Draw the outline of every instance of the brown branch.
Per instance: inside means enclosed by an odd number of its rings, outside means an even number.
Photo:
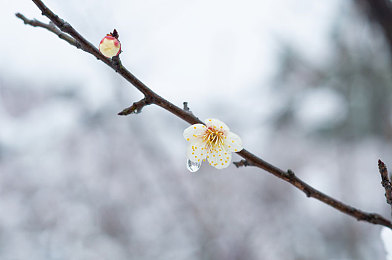
[[[148,98],[143,98],[143,99],[137,102],[135,102],[129,107],[118,113],[118,115],[123,115],[136,114],[141,113],[142,109],[146,106],[152,104],[152,101],[147,99]]]
[[[379,170],[381,177],[382,180],[381,183],[385,190],[385,193],[386,201],[391,207],[391,217],[392,215],[392,188],[391,181],[388,176],[388,173],[386,165],[380,160],[378,160],[378,164]]]
[[[25,25],[26,24],[30,25],[34,27],[39,27],[44,28],[52,32],[58,36],[59,38],[64,40],[70,44],[76,47],[76,48],[80,48],[81,47],[80,45],[75,39],[64,33],[63,33],[51,22],[47,24],[42,22],[35,19],[31,20],[27,18],[23,15],[19,13],[14,14],[23,21]]]
[[[348,205],[337,200],[317,190],[306,183],[297,177],[292,170],[284,171],[257,157],[246,150],[243,150],[237,153],[247,160],[247,161],[255,166],[263,169],[279,178],[283,179],[305,193],[307,197],[312,197],[342,212],[355,218],[359,221],[365,221],[370,223],[382,225],[388,227],[392,229],[392,223],[388,220],[377,214],[365,212]]]
[[[237,168],[242,167],[252,166],[252,164],[251,164],[246,160],[241,160],[237,162],[233,162],[233,163]]]
[[[72,36],[81,45],[81,49],[90,53],[113,69],[145,95],[145,98],[149,99],[152,103],[161,107],[187,122],[191,124],[202,123],[198,118],[191,113],[174,105],[154,92],[138,79],[122,65],[119,59],[112,60],[105,57],[89,42],[80,35],[73,27],[47,8],[41,0],[32,0],[42,12],[43,15],[47,17],[62,31]],[[382,225],[392,229],[392,223],[388,220],[377,214],[364,212],[360,210],[345,204],[326,195],[317,190],[296,177],[292,171],[286,172],[272,165],[244,149],[237,153],[246,160],[250,164],[259,168],[263,169],[279,178],[288,182],[305,193],[308,197],[312,197],[338,210],[359,220],[365,221],[370,223]]]

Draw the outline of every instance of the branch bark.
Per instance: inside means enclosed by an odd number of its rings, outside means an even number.
[[[382,180],[381,183],[385,190],[385,193],[386,201],[391,207],[391,218],[392,216],[392,186],[390,178],[389,179],[387,168],[385,164],[380,159],[378,162],[379,170],[381,177]]]
[[[80,48],[81,47],[79,43],[73,38],[66,34],[61,32],[55,25],[51,22],[48,24],[42,22],[35,19],[33,20],[28,19],[23,15],[20,13],[16,13],[15,15],[22,20],[23,20],[24,23],[30,25],[34,27],[39,27],[44,28],[52,32],[58,36],[59,38],[64,40],[70,44],[76,47],[76,48]]]
[[[135,102],[129,107],[118,113],[118,115],[128,115],[133,113],[136,114],[141,113],[141,112],[144,107],[145,106],[149,105],[153,102],[152,101],[147,99],[148,98],[143,98],[143,99],[137,102]]]
[[[32,0],[41,11],[43,15],[47,17],[64,33],[70,36],[80,45],[81,49],[93,55],[99,60],[103,62],[114,70],[144,94],[146,100],[149,100],[151,103],[161,107],[171,113],[191,124],[204,123],[187,110],[179,108],[154,92],[138,79],[122,65],[119,58],[111,59],[104,57],[94,45],[89,42],[72,27],[72,26],[50,10],[41,0]],[[290,170],[286,172],[256,156],[244,149],[237,153],[246,160],[246,165],[251,165],[262,169],[291,184],[298,189],[304,192],[307,197],[312,197],[340,211],[361,221],[365,221],[374,224],[382,225],[392,229],[392,223],[378,214],[365,212],[343,203],[323,193],[312,187],[300,179]],[[48,29],[46,25],[44,26],[39,23],[35,22],[35,26],[45,28],[55,33],[53,30]],[[20,18],[27,24],[31,24],[32,20],[24,19],[17,15]],[[145,105],[141,99],[140,105]]]

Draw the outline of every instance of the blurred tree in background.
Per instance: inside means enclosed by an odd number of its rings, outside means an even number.
[[[303,110],[315,110],[308,115],[315,124],[304,128],[305,132],[318,135],[325,138],[339,138],[348,142],[357,142],[364,138],[375,137],[391,141],[392,135],[391,99],[392,89],[391,66],[391,58],[389,54],[389,45],[385,40],[378,24],[369,24],[367,20],[357,8],[343,9],[336,15],[335,26],[330,30],[331,56],[323,60],[310,60],[294,49],[287,42],[283,47],[281,54],[282,65],[273,84],[276,85],[278,94],[284,100],[285,106],[281,108],[275,122],[277,128],[285,128],[308,121],[301,117]],[[319,102],[307,105],[310,97]],[[360,4],[367,1],[358,1],[353,5]]]

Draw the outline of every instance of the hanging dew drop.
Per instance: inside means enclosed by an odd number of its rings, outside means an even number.
[[[192,161],[188,159],[187,162],[187,169],[191,172],[195,172],[199,170],[201,166],[202,163],[200,162],[192,162]]]

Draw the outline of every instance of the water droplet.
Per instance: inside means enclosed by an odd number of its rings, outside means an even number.
[[[187,162],[187,169],[191,172],[195,172],[199,170],[201,166],[202,163],[200,162],[194,162],[188,159]]]

